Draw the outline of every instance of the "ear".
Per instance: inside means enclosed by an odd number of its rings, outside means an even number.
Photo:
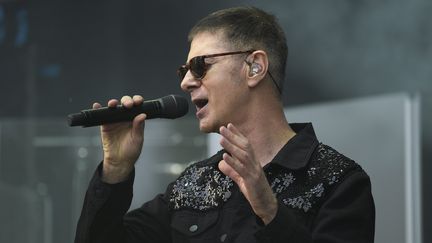
[[[246,60],[247,65],[248,63],[248,68],[247,83],[250,88],[256,87],[266,76],[266,75],[268,68],[268,57],[265,51],[259,50],[257,50],[250,54]]]

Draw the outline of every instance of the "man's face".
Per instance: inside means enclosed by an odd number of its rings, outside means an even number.
[[[196,78],[188,71],[181,83],[181,88],[186,92],[190,93],[192,102],[196,105],[196,116],[199,120],[199,124],[201,132],[217,132],[220,126],[225,125],[230,122],[236,124],[240,124],[245,117],[244,111],[248,101],[247,92],[248,88],[245,80],[244,80],[246,72],[244,60],[247,54],[241,54],[207,58],[204,61],[210,65],[204,77],[200,81]],[[188,56],[188,62],[192,57],[242,50],[236,50],[224,41],[224,36],[220,33],[214,33],[204,32],[196,35],[193,39]]]

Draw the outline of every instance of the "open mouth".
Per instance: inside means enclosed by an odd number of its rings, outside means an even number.
[[[207,99],[197,99],[192,102],[196,105],[198,111],[199,110],[203,108],[203,107],[207,105],[208,101]]]

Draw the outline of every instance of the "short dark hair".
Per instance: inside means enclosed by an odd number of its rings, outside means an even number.
[[[235,7],[217,11],[200,20],[191,30],[188,37],[190,43],[196,35],[203,32],[210,32],[215,33],[221,30],[227,40],[235,47],[242,50],[255,49],[260,49],[265,51],[269,58],[269,69],[282,91],[285,77],[286,62],[288,54],[288,49],[285,35],[275,16],[255,7]]]

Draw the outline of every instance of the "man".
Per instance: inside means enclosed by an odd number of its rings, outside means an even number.
[[[212,157],[192,165],[183,172],[178,179],[169,185],[165,193],[157,196],[139,208],[127,213],[131,202],[134,173],[134,164],[138,158],[143,143],[145,114],[138,115],[132,122],[101,126],[104,157],[90,184],[77,230],[76,242],[252,242],[374,242],[374,208],[369,177],[357,164],[331,148],[318,142],[311,124],[289,124],[285,118],[281,98],[282,83],[284,79],[287,48],[284,34],[274,17],[257,8],[242,7],[218,11],[198,22],[188,35],[191,45],[187,61],[178,71],[182,80],[181,88],[189,94],[196,107],[196,112],[201,132],[220,132],[223,150]],[[124,96],[120,103],[128,108],[142,103],[144,98]],[[120,102],[111,99],[107,106],[115,106]],[[100,104],[95,103],[92,108],[99,108]]]

